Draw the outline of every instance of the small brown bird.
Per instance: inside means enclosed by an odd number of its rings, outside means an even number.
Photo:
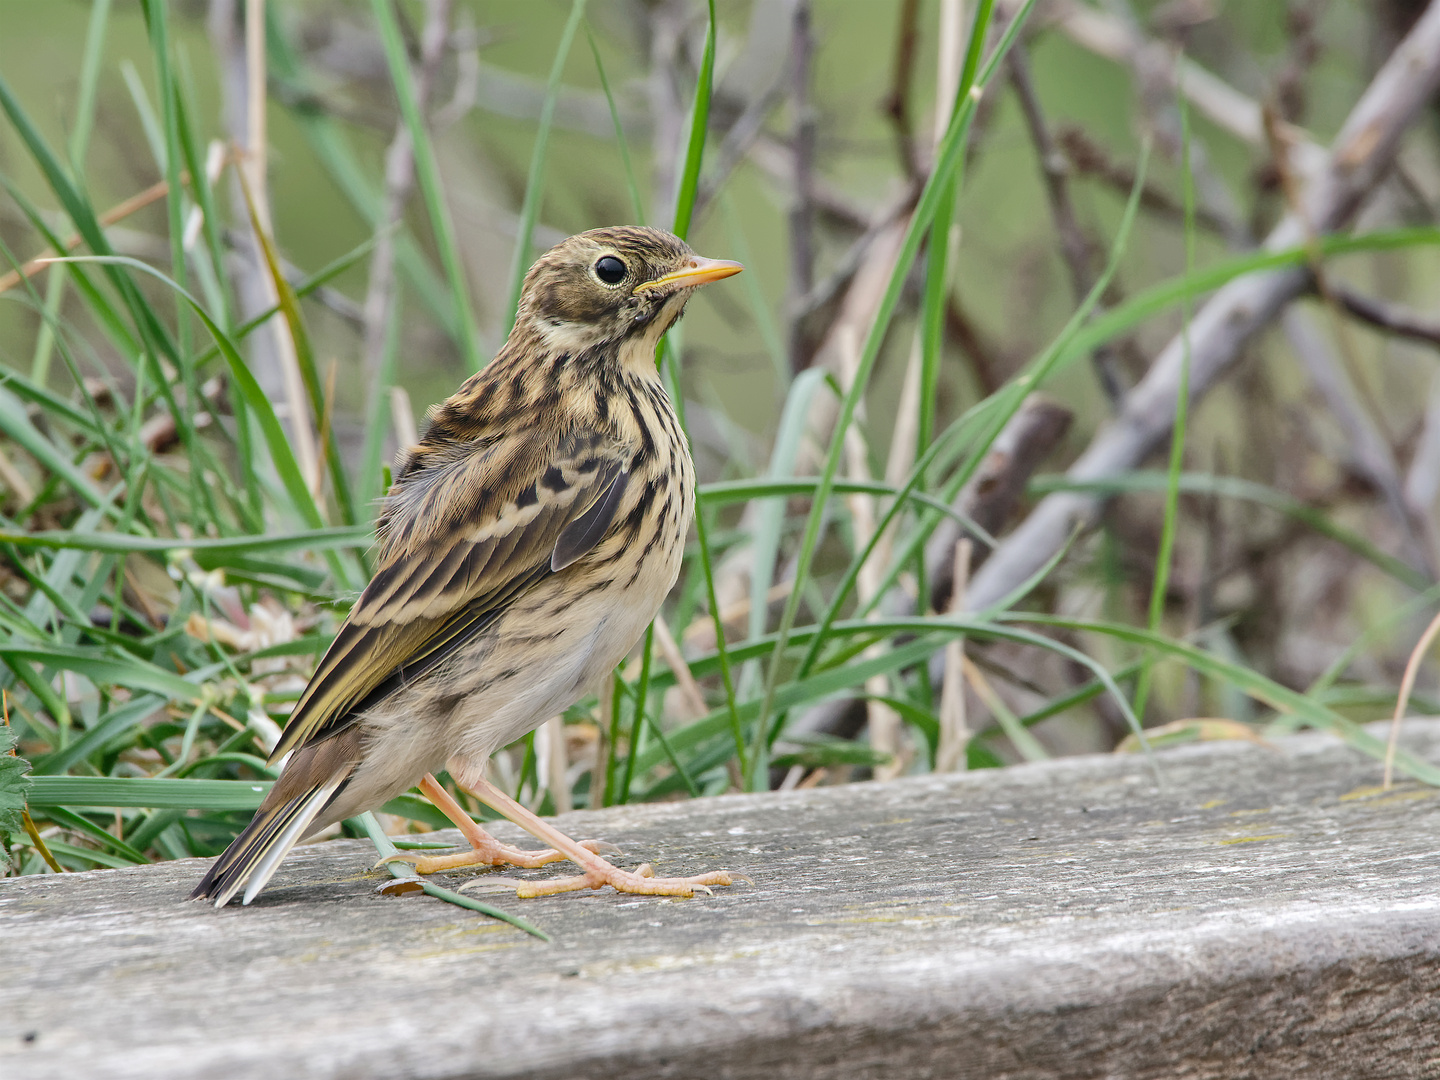
[[[520,885],[520,896],[537,896],[608,884],[624,892],[690,896],[697,887],[731,884],[727,872],[672,879],[619,869],[595,854],[599,842],[574,842],[484,780],[487,759],[597,686],[639,639],[677,578],[694,500],[694,473],[686,442],[653,361],[659,337],[679,318],[696,287],[741,272],[739,263],[700,258],[678,237],[647,227],[616,227],[574,235],[542,256],[527,274],[515,326],[495,360],[431,412],[431,425],[418,445],[402,454],[377,524],[378,566],[303,693],[271,760],[291,756],[252,821],[213,865],[192,894],[224,905],[241,889],[248,905],[297,842],[340,820],[377,807],[416,785],[459,827],[474,849],[455,856],[412,859],[423,873],[467,864],[536,866],[568,858],[584,870],[579,876]],[[470,819],[432,776],[443,767],[466,789],[551,848],[525,852],[498,842]]]

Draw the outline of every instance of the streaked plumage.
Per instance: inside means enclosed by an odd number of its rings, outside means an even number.
[[[543,255],[527,275],[515,328],[496,359],[431,412],[431,424],[419,444],[401,456],[377,526],[377,569],[309,683],[271,760],[292,756],[250,825],[218,860],[193,893],[224,903],[242,886],[248,904],[294,843],[336,821],[377,807],[444,767],[465,787],[479,788],[487,758],[595,688],[642,634],[678,575],[694,498],[694,475],[686,443],[654,365],[654,347],[699,284],[738,272],[738,265],[700,259],[679,239],[654,229],[627,227],[580,233]],[[612,282],[617,258],[626,273]]]

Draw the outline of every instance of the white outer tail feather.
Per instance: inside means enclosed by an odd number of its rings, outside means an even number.
[[[348,776],[348,771],[333,777],[310,795],[306,802],[272,845],[261,861],[248,873],[237,879],[216,898],[215,904],[217,908],[225,906],[241,887],[246,886],[241,905],[249,905],[265,886],[293,847],[297,844],[315,818],[328,803],[335,791]]]

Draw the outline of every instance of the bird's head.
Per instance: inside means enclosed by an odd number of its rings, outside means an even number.
[[[516,333],[540,339],[549,350],[577,354],[603,346],[620,347],[631,345],[652,351],[659,338],[681,315],[688,299],[698,286],[741,272],[740,263],[702,258],[677,237],[661,230],[637,225],[593,230],[570,237],[540,257],[527,274],[517,315]]]

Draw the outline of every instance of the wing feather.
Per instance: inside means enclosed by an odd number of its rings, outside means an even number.
[[[593,435],[582,435],[535,448],[544,452],[498,454],[482,445],[437,466],[409,474],[390,496],[382,529],[380,565],[318,666],[270,760],[275,761],[291,750],[333,736],[353,724],[359,712],[439,661],[493,621],[515,597],[546,576],[567,567],[601,540],[611,525],[628,477],[621,447],[599,448]]]

